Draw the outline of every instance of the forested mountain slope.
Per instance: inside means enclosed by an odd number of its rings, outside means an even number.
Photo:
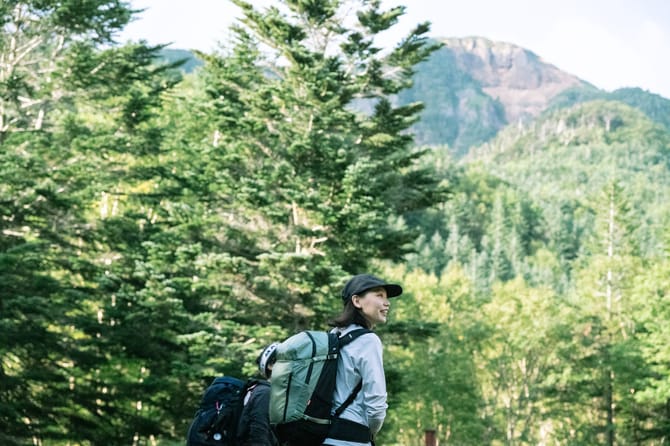
[[[608,92],[587,87],[576,87],[564,91],[555,97],[548,106],[547,111],[570,106],[579,103],[594,100],[610,100],[619,101],[644,112],[648,117],[670,129],[670,100],[659,95],[651,93],[640,88],[624,88],[618,89],[612,92]]]
[[[408,258],[409,265],[440,274],[455,261],[465,266],[480,289],[486,289],[496,280],[523,276],[526,280],[561,290],[572,285],[570,274],[575,262],[587,261],[594,248],[592,244],[602,217],[603,196],[615,189],[631,223],[631,240],[639,256],[648,257],[661,254],[665,243],[665,229],[670,213],[666,202],[670,189],[670,172],[669,167],[670,135],[667,129],[651,120],[641,111],[616,101],[594,101],[551,112],[524,126],[508,126],[489,142],[475,149],[471,154],[452,165],[447,161],[445,175],[452,188],[452,196],[444,205],[424,214],[417,220],[421,235],[416,243],[416,255]],[[553,274],[538,273],[535,256],[544,249],[561,263],[561,279]],[[433,162],[440,164],[443,155],[436,150]]]
[[[432,411],[424,410],[424,417],[436,425],[451,416],[459,420],[472,420],[472,404],[477,406],[483,419],[505,427],[509,444],[540,444],[550,436],[562,444],[630,444],[661,445],[666,438],[668,389],[667,321],[670,314],[667,258],[670,180],[670,132],[639,110],[617,101],[597,100],[549,112],[522,126],[509,126],[469,156],[451,164],[436,150],[432,162],[441,167],[452,192],[448,200],[418,218],[421,236],[415,242],[415,251],[404,264],[415,286],[415,299],[399,302],[401,321],[415,317],[424,324],[437,323],[437,334],[407,350],[423,352],[413,358],[413,369],[427,382],[445,382],[454,392],[442,391],[412,383],[403,398],[406,412],[412,410],[412,395],[429,393]],[[468,440],[456,444],[494,444],[486,427],[453,423],[437,432],[445,439],[453,431],[466,432]],[[603,433],[609,430],[617,441],[607,442]]]
[[[544,209],[548,220],[559,216],[568,205],[584,212],[577,212],[583,219],[580,224],[590,227],[594,207],[600,196],[614,184],[621,188],[625,200],[633,206],[637,225],[636,232],[641,254],[650,254],[661,245],[659,239],[667,219],[667,198],[670,191],[670,133],[667,128],[653,121],[642,112],[620,102],[598,100],[551,112],[534,122],[522,127],[510,126],[502,131],[496,138],[475,150],[467,160],[482,162],[490,172],[515,185],[532,196]]]

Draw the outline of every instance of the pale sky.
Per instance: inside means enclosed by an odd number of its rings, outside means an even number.
[[[383,6],[407,5],[407,10],[397,27],[397,37],[389,36],[391,46],[416,23],[427,21],[432,22],[430,37],[456,37],[479,36],[494,40],[512,43],[532,51],[545,61],[602,89],[609,91],[623,87],[639,87],[670,99],[670,0],[387,0],[383,0]],[[152,44],[171,43],[170,48],[187,49],[199,49],[206,52],[214,50],[218,42],[227,40],[227,29],[238,13],[238,9],[227,0],[130,0],[135,9],[147,9],[118,37],[120,42],[143,39]],[[267,5],[272,0],[249,0],[252,4]]]

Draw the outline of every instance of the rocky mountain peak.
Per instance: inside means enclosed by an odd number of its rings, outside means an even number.
[[[546,108],[550,100],[566,89],[587,84],[575,76],[562,71],[550,64],[545,62],[533,52],[510,43],[492,41],[482,37],[438,38],[453,55],[458,68],[467,73],[481,84],[482,90],[491,97],[500,101],[504,108],[507,121],[511,123],[526,121],[535,117]]]

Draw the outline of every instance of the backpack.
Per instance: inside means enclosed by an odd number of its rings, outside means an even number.
[[[270,402],[270,423],[274,425],[278,436],[281,442],[302,446],[320,445],[327,436],[331,424],[354,399],[361,387],[361,383],[341,406],[331,415],[335,388],[338,359],[340,349],[361,335],[372,332],[367,329],[356,329],[339,338],[337,333],[318,331],[304,331],[290,337],[277,347],[277,358],[272,371]]]
[[[243,407],[243,400],[248,388],[252,384],[251,380],[247,382],[233,377],[226,376],[215,378],[205,391],[198,408],[188,430],[187,437],[187,446],[233,446],[237,444],[237,427]]]

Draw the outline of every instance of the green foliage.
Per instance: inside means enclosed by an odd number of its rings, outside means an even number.
[[[319,294],[335,294],[331,288],[347,272],[361,271],[374,258],[400,259],[414,236],[404,225],[389,224],[392,219],[429,206],[440,196],[429,168],[418,168],[419,153],[411,151],[411,138],[403,133],[415,119],[416,107],[392,107],[386,96],[404,86],[412,72],[404,67],[416,53],[423,57],[421,33],[415,32],[399,46],[404,51],[385,61],[371,45],[373,34],[392,25],[394,20],[385,18],[373,26],[374,14],[386,15],[370,5],[356,31],[343,27],[333,12],[338,3],[311,4],[285,3],[285,9],[254,10],[250,4],[238,2],[245,12],[246,29],[238,28],[235,44],[218,55],[203,55],[206,64],[201,73],[207,97],[206,101],[192,104],[193,114],[202,115],[201,136],[211,132],[217,137],[208,162],[221,173],[209,185],[231,195],[224,199],[222,211],[234,215],[235,237],[246,240],[245,252],[238,252],[249,265],[243,287],[251,287],[252,293],[277,311],[276,319],[297,327],[321,324],[332,307]],[[374,114],[359,117],[347,107],[355,97],[377,97]],[[394,77],[379,76],[382,63],[402,67],[406,74]],[[337,44],[354,36],[358,44],[348,43],[340,53]],[[315,40],[332,49],[332,54],[325,54]],[[256,42],[261,40],[269,49],[265,53],[259,49]],[[315,22],[324,29],[316,31],[309,27]],[[284,65],[271,64],[276,59],[287,61]],[[323,35],[307,37],[305,30]],[[178,132],[186,123],[175,123]],[[376,73],[365,72],[366,65]]]
[[[555,97],[548,108],[548,111],[553,111],[559,108],[568,108],[579,103],[597,100],[601,100],[618,101],[642,111],[645,115],[655,122],[663,125],[666,129],[670,129],[670,100],[659,95],[648,92],[638,88],[623,88],[608,92],[598,90],[590,86],[566,90]]]
[[[657,229],[665,217],[658,211],[664,207],[659,192],[668,187],[667,174],[667,156],[670,140],[668,132],[644,117],[640,112],[615,102],[594,102],[559,111],[523,130],[508,129],[493,142],[482,147],[482,158],[486,163],[495,162],[500,176],[526,190],[532,190],[535,197],[541,204],[550,224],[555,225],[566,210],[574,216],[570,229],[563,223],[553,230],[552,243],[563,245],[569,232],[575,234],[567,239],[573,247],[566,246],[568,257],[575,255],[574,242],[589,236],[593,223],[594,210],[588,204],[612,181],[625,182],[627,200],[641,204],[634,217],[640,222],[635,229],[634,237],[642,255],[658,255],[659,236]],[[554,238],[559,235],[564,241]]]
[[[60,64],[72,51],[76,52],[79,42],[89,42],[97,44],[111,43],[113,35],[129,22],[132,12],[124,1],[115,0],[67,1],[26,1],[8,0],[0,10],[0,22],[3,26],[0,36],[0,58],[3,62],[0,68],[0,143],[8,133],[42,129],[48,123],[51,113],[58,104],[68,100],[70,89],[67,82],[62,82],[64,72]]]
[[[429,25],[420,23],[390,52],[376,45],[377,35],[395,25],[405,8],[381,9],[379,2],[302,1],[285,0],[264,11],[238,0],[244,14],[233,39],[217,53],[196,55],[205,64],[190,74],[162,46],[114,45],[110,38],[131,16],[125,2],[3,2],[2,15],[0,86],[0,443],[5,444],[173,444],[183,437],[199,395],[214,375],[250,376],[255,372],[253,360],[264,345],[304,328],[322,328],[341,305],[336,296],[344,278],[351,273],[374,271],[403,284],[405,295],[393,301],[389,324],[378,329],[384,340],[390,411],[378,443],[420,445],[425,430],[434,428],[441,444],[666,444],[669,437],[667,233],[668,153],[670,146],[664,99],[631,88],[604,95],[592,89],[569,92],[556,100],[560,106],[525,127],[507,128],[466,159],[457,161],[451,148],[418,149],[434,124],[449,121],[445,135],[456,148],[490,139],[503,120],[486,121],[481,116],[502,116],[500,106],[481,93],[476,81],[428,57],[438,46],[424,38]],[[440,91],[438,108],[414,102],[443,75],[454,89]],[[457,117],[455,104],[468,98],[473,114]],[[11,49],[12,36],[20,46],[34,39],[35,46],[23,54]],[[11,21],[16,7],[27,14],[24,27]],[[460,124],[459,135],[447,129]]]
[[[30,438],[52,443],[115,444],[181,438],[203,387],[215,374],[251,375],[253,359],[262,346],[302,328],[322,326],[338,305],[335,288],[346,274],[370,268],[375,259],[400,259],[415,235],[401,220],[404,216],[432,205],[441,195],[430,167],[419,167],[420,152],[412,150],[412,138],[403,133],[416,119],[417,106],[393,107],[387,97],[408,85],[412,65],[431,52],[422,36],[428,28],[420,25],[387,60],[368,47],[327,55],[313,46],[305,31],[316,22],[344,37],[352,34],[333,16],[337,2],[286,3],[287,15],[274,9],[259,13],[246,6],[248,30],[238,29],[238,39],[227,54],[203,55],[208,67],[173,90],[181,78],[174,70],[178,62],[156,66],[158,48],[138,44],[100,49],[95,38],[74,40],[53,61],[53,78],[60,89],[39,90],[45,97],[58,92],[39,133],[23,133],[33,122],[31,116],[7,115],[12,127],[3,128],[3,202],[8,203],[3,220],[3,266],[3,337],[8,336],[2,350],[3,401],[2,424],[6,442],[19,444]],[[369,4],[360,24],[365,40],[394,24],[399,11],[384,12]],[[265,70],[265,54],[256,48],[256,39],[263,39],[290,63]],[[370,116],[358,116],[347,108],[356,96],[376,97],[376,111]],[[401,76],[389,77],[382,73],[386,66],[400,68]],[[349,70],[349,66],[370,67],[370,73]],[[24,280],[35,288],[19,286]]]
[[[487,422],[486,417],[481,417],[483,405],[472,351],[477,349],[489,329],[477,314],[478,302],[474,300],[470,282],[459,267],[453,267],[441,277],[416,271],[402,275],[401,271],[389,269],[386,274],[402,278],[403,286],[412,292],[392,302],[392,319],[383,334],[386,345],[389,381],[389,416],[379,440],[385,444],[420,445],[424,430],[433,429],[439,441],[457,444],[480,444],[485,441]]]
[[[417,218],[422,234],[417,240],[417,255],[408,256],[409,266],[432,272],[448,271],[460,264],[473,286],[472,292],[488,302],[482,311],[481,319],[500,330],[472,356],[480,358],[478,382],[484,401],[479,415],[488,421],[487,439],[491,442],[533,444],[551,439],[568,444],[631,443],[660,444],[667,435],[667,419],[658,412],[665,397],[662,383],[655,382],[658,346],[655,335],[648,337],[641,321],[649,321],[643,308],[660,308],[663,292],[639,293],[632,286],[644,263],[652,265],[664,256],[667,207],[663,202],[668,177],[667,151],[670,146],[667,131],[637,111],[619,103],[600,101],[557,111],[523,129],[508,129],[482,148],[464,167],[448,175],[452,195],[448,201]],[[544,308],[528,307],[536,294]],[[652,395],[660,396],[658,400],[645,399]]]
[[[510,443],[531,444],[541,441],[542,431],[546,429],[543,411],[543,392],[549,372],[558,362],[554,348],[555,336],[560,320],[561,306],[557,298],[550,290],[528,287],[518,278],[512,281],[494,286],[492,292],[492,300],[482,308],[485,320],[493,328],[483,345],[480,368],[480,382],[487,400],[484,411],[493,421],[495,433],[488,433],[493,438],[503,438]]]

